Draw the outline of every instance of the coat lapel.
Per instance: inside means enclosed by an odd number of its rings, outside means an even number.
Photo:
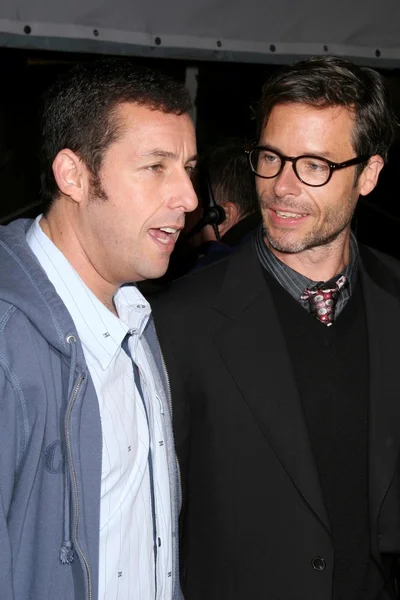
[[[400,340],[400,280],[395,277],[384,261],[367,248],[360,247],[363,265],[361,269],[361,277],[364,295],[368,332],[370,367],[370,407],[369,430],[369,466],[371,523],[376,528],[381,505],[392,480],[399,456],[400,438],[400,389],[399,378],[400,356],[399,348]]]
[[[261,430],[300,493],[329,531],[328,519],[300,399],[296,387],[290,359],[275,311],[274,304],[255,252],[253,244],[248,244],[231,260],[225,280],[215,306],[217,310],[225,315],[224,326],[215,334],[215,343],[222,358]]]

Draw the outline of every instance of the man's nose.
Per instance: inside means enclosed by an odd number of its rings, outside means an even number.
[[[198,199],[195,191],[193,185],[192,181],[189,175],[185,172],[179,179],[179,182],[176,182],[177,187],[175,195],[175,205],[179,205],[179,207],[183,208],[184,212],[190,212],[196,209],[198,203]]]
[[[280,174],[275,178],[274,183],[274,190],[277,197],[281,197],[289,194],[297,196],[301,193],[301,183],[296,174],[294,170],[293,165],[290,161],[285,161],[283,168]]]

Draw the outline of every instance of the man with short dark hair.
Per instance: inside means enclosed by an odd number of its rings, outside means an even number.
[[[251,172],[248,168],[248,162],[243,150],[244,142],[233,138],[212,147],[202,156],[197,166],[196,187],[199,198],[199,208],[188,216],[186,226],[192,244],[196,249],[198,257],[193,268],[198,268],[208,265],[238,249],[243,242],[259,224],[261,220],[258,200],[253,177]]]
[[[397,348],[400,337],[400,263],[357,243],[349,228],[358,197],[374,190],[396,127],[380,74],[332,56],[303,61],[275,76],[263,89],[259,115],[259,141],[248,153],[250,167],[255,174],[264,225],[236,255],[180,281],[154,304],[156,321],[170,376],[174,409],[175,436],[183,480],[182,549],[183,590],[187,600],[236,600],[265,598],[277,600],[387,600],[397,597],[399,586],[398,563],[400,555],[400,416]]]
[[[186,215],[198,202],[190,179],[196,160],[195,132],[189,115],[190,101],[184,87],[158,72],[133,67],[128,61],[112,60],[81,64],[58,81],[46,96],[43,120],[42,182],[46,211],[34,221],[20,220],[0,229],[0,409],[0,527],[2,546],[0,577],[1,598],[20,600],[169,599],[181,599],[178,571],[177,524],[180,496],[170,418],[170,397],[168,380],[154,328],[150,307],[133,282],[163,275]]]
[[[232,239],[232,246],[239,242],[241,238],[240,233],[235,234],[235,230],[240,222],[245,230],[244,220],[259,214],[259,205],[253,178],[249,171],[246,157],[243,151],[244,143],[238,139],[230,139],[222,143],[213,146],[202,156],[197,167],[197,179],[200,179],[199,186],[200,203],[205,211],[215,203],[224,210],[224,218],[218,226],[219,234],[222,241]],[[204,240],[216,240],[215,233],[210,226],[203,234]],[[212,199],[208,198],[212,193]]]

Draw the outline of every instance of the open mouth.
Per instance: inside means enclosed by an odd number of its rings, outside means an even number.
[[[150,235],[162,244],[166,245],[175,244],[180,232],[180,229],[169,227],[163,227],[159,228],[154,228],[149,230]]]
[[[304,217],[307,216],[306,214],[292,213],[293,212],[283,211],[276,210],[275,212],[278,217],[285,219],[299,219]]]

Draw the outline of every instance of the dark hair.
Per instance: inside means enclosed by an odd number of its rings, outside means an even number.
[[[119,104],[127,102],[147,106],[152,109],[179,115],[187,113],[191,108],[192,104],[188,93],[184,86],[162,73],[147,68],[134,66],[129,60],[119,59],[108,59],[78,64],[58,79],[45,95],[42,120],[42,142],[41,151],[42,173],[42,196],[46,212],[59,192],[52,170],[52,164],[58,152],[67,147],[78,155],[95,177],[98,175],[105,150],[119,135],[118,121],[115,117],[115,110]]]
[[[354,112],[355,124],[353,131],[353,146],[357,155],[380,155],[386,161],[389,148],[394,140],[397,124],[395,116],[392,110],[388,91],[383,77],[373,69],[356,65],[344,59],[333,56],[321,56],[308,59],[297,63],[293,66],[284,70],[264,85],[258,112],[258,125],[260,133],[268,120],[274,106],[286,103],[304,103],[316,107],[343,106]]]
[[[259,210],[259,206],[254,179],[254,175],[249,168],[247,158],[244,152],[244,143],[236,139],[229,139],[223,143],[213,146],[206,152],[200,162],[199,171],[202,174],[203,168],[208,174],[214,197],[217,204],[229,201],[237,205],[240,211],[240,216],[243,217]]]

